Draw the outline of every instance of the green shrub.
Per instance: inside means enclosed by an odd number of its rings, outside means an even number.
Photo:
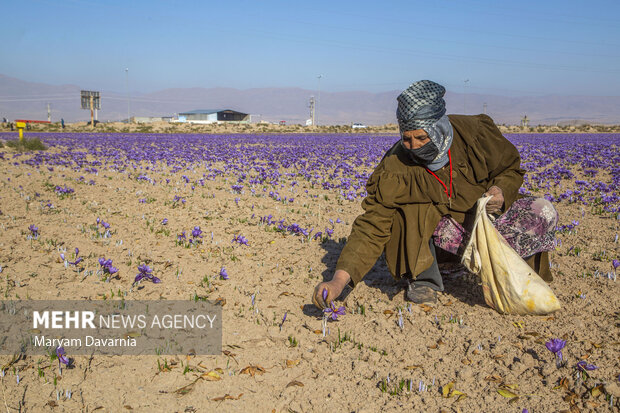
[[[24,139],[23,141],[15,140],[6,141],[6,145],[11,148],[15,149],[19,151],[47,150],[48,148],[41,142],[39,138],[34,138],[30,139]]]

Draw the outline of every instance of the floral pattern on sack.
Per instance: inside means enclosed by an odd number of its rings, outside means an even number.
[[[549,201],[543,198],[527,197],[516,200],[513,204],[505,213],[495,220],[494,225],[512,248],[522,257],[528,257],[542,251],[548,251],[554,249],[555,229],[559,219],[557,211]],[[450,216],[443,216],[433,235],[434,244],[439,247],[454,254],[460,255],[470,235],[468,231],[464,228]]]

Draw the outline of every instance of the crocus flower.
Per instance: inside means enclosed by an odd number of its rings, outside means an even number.
[[[223,267],[222,267],[219,274],[221,279],[224,280],[228,280],[229,278],[229,277],[225,268]]]
[[[104,273],[107,273],[111,275],[115,274],[118,270],[118,269],[112,266],[112,260],[110,259],[101,258],[100,257],[99,262],[103,269]]]
[[[63,347],[57,347],[56,352],[59,362],[60,363],[67,365],[69,364],[69,360],[66,356],[66,353]]]
[[[139,273],[140,274],[137,274],[135,278],[134,283],[135,284],[146,278],[150,280],[154,283],[160,283],[161,281],[159,278],[152,275],[152,270],[147,265],[143,264],[138,267]]]
[[[561,339],[559,339],[553,338],[555,339],[551,339],[547,342],[545,344],[548,350],[555,354],[556,358],[556,366],[559,367],[563,357],[562,355],[562,351],[561,350],[565,347],[566,343],[566,341]]]
[[[620,265],[620,260],[613,259],[615,260],[612,261],[612,265],[615,271]]]
[[[328,291],[325,287],[322,292],[322,295],[323,301],[326,301],[328,295]]]
[[[345,308],[344,306],[340,306],[337,310],[332,300],[329,307],[323,310],[323,312],[329,315],[327,316],[332,318],[332,320],[337,320],[337,317],[345,314]]]
[[[589,364],[584,360],[582,360],[578,362],[576,366],[578,370],[583,372],[586,371],[591,371],[597,369],[598,367],[594,365],[590,364]]]
[[[167,225],[168,221],[168,219],[166,218],[164,218],[161,223],[163,225]]]
[[[192,231],[191,235],[195,238],[202,238],[202,232],[199,226],[196,226]]]
[[[242,245],[244,245],[249,246],[247,238],[241,235],[237,235],[239,236],[234,236],[231,242],[236,242]]]
[[[74,262],[72,262],[68,261],[67,263],[71,265],[77,266],[83,259],[80,257],[78,257],[79,253],[79,249],[77,248],[75,248],[75,256],[76,258]],[[64,261],[64,254],[61,254],[61,259],[62,257]]]
[[[37,227],[33,224],[31,225],[30,225],[28,229],[31,231],[32,235],[35,239],[37,238],[39,234],[38,233],[38,227]]]

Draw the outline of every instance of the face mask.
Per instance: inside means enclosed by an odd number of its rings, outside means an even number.
[[[424,165],[431,163],[438,155],[439,151],[436,145],[431,141],[430,141],[418,149],[409,149],[405,148],[414,162]]]

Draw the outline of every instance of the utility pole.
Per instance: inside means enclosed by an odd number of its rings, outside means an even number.
[[[319,123],[319,117],[318,108],[320,100],[320,81],[322,77],[322,75],[318,75],[317,77],[318,81],[318,90],[317,99],[315,105],[315,112],[316,124],[318,127]]]
[[[127,102],[127,122],[129,125],[130,121],[130,96],[129,92],[128,73],[128,68],[125,69],[126,77],[126,82]]]
[[[51,122],[51,113],[50,104],[48,101],[47,106],[47,112],[48,122]]]
[[[310,109],[310,113],[312,126],[315,126],[315,100],[314,96],[311,96],[310,99],[309,107]]]
[[[92,94],[91,94],[89,98],[89,103],[91,114],[91,128],[93,128],[95,127],[94,120],[94,115],[93,117],[94,109],[94,100]]]

